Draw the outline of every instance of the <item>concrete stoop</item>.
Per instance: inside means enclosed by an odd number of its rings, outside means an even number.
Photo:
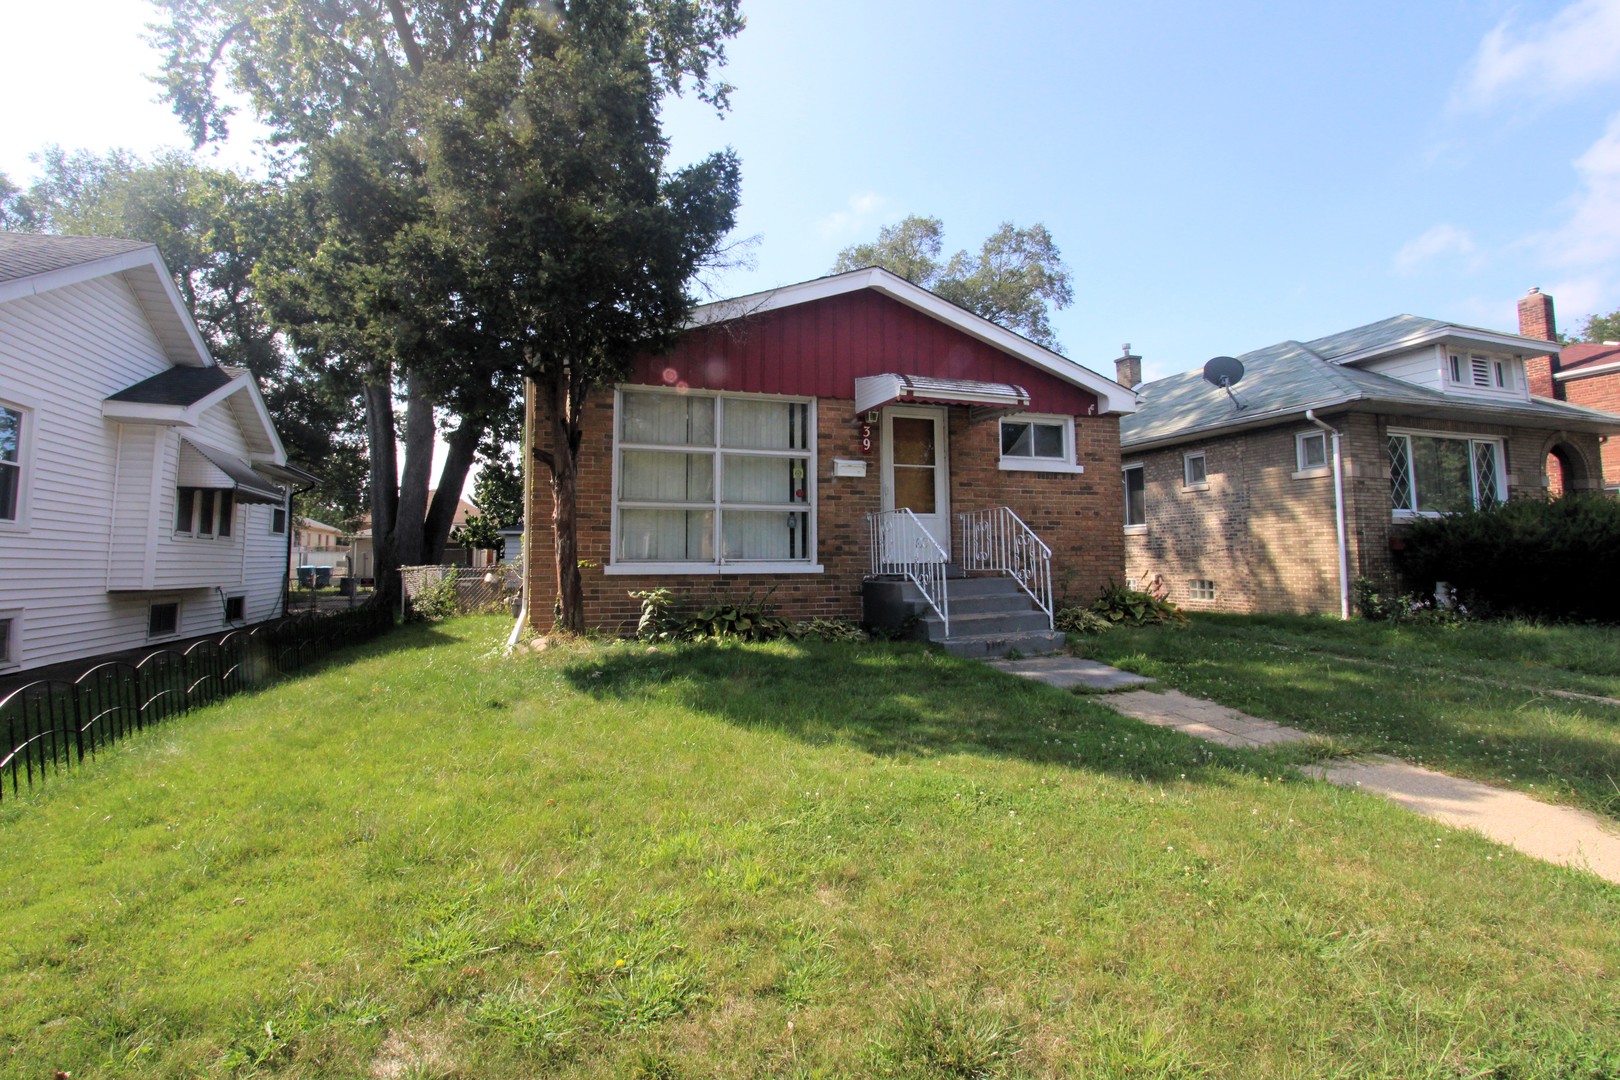
[[[904,578],[874,578],[863,582],[864,620],[868,626],[903,631],[908,637],[936,644],[952,655],[975,658],[1005,657],[1012,654],[1043,655],[1061,651],[1065,644],[1065,634],[1049,629],[1047,617],[1013,579],[1004,575],[970,577],[951,575],[946,582],[951,631],[947,637],[942,619],[933,611],[914,584]]]

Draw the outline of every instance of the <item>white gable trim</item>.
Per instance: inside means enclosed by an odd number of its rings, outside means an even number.
[[[148,246],[130,251],[0,283],[0,303],[36,295],[101,277],[122,274],[162,344],[168,359],[175,366],[201,367],[211,365],[213,361],[156,247]]]
[[[1529,356],[1558,355],[1561,347],[1559,343],[1509,334],[1497,333],[1452,325],[1447,325],[1415,333],[1398,341],[1334,357],[1329,362],[1342,365],[1353,365],[1374,358],[1436,344],[1505,349]]]
[[[102,414],[105,418],[126,423],[153,424],[197,429],[205,411],[236,393],[246,392],[254,414],[266,440],[273,449],[269,457],[259,456],[253,464],[286,465],[286,453],[252,374],[244,372],[231,377],[230,381],[189,406],[167,405],[106,399],[102,403]]]
[[[694,310],[688,325],[694,327],[711,325],[747,316],[870,289],[924,313],[988,345],[1097,396],[1099,414],[1123,414],[1136,412],[1136,396],[1131,390],[1017,334],[941,298],[931,292],[881,268],[871,267],[704,305]]]

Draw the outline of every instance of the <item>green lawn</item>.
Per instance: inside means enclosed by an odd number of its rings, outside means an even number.
[[[1286,616],[1198,615],[1187,627],[1128,629],[1073,640],[1084,655],[1159,678],[1168,685],[1255,715],[1326,735],[1347,751],[1387,753],[1449,772],[1515,787],[1547,799],[1577,805],[1620,820],[1620,704],[1593,698],[1620,699],[1620,631],[1613,627],[1566,627],[1507,622],[1432,625]]]
[[[577,646],[501,659],[502,619],[467,619],[402,631],[310,676],[194,714],[131,742],[79,775],[0,808],[0,1074],[24,1076],[295,1076],[454,1077],[593,1076],[1606,1077],[1620,1072],[1620,889],[1436,827],[1376,799],[1288,777],[1276,758],[1221,750],[1123,719],[1092,702],[907,645]]]

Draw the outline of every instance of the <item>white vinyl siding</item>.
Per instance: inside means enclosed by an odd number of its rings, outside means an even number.
[[[160,547],[173,546],[174,478],[178,436],[166,426],[111,423],[101,413],[104,398],[171,367],[166,353],[122,276],[112,275],[0,303],[0,396],[29,407],[24,429],[25,479],[30,512],[27,530],[0,528],[0,610],[27,609],[26,628],[14,640],[17,664],[26,668],[145,644]],[[174,559],[163,567],[170,590],[187,598],[181,632],[202,634],[225,626],[216,587],[247,593],[250,621],[271,616],[279,593],[281,557],[270,562],[268,580],[244,591],[243,552],[239,543],[227,567]],[[268,508],[255,507],[262,532],[269,532]],[[213,540],[192,547],[228,546]],[[205,594],[215,599],[208,603],[190,601]],[[242,533],[245,519],[238,517],[235,532]],[[240,432],[231,445],[243,446]]]
[[[815,486],[815,406],[811,400],[745,395],[680,393],[624,388],[616,396],[617,425],[614,464],[614,565],[622,571],[699,572],[799,569],[814,570]]]

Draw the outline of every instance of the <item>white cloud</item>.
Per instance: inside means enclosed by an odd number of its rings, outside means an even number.
[[[1520,27],[1509,17],[1485,35],[1464,80],[1453,97],[1454,108],[1485,108],[1511,96],[1519,99],[1556,100],[1620,79],[1620,0],[1576,0],[1546,21]]]
[[[853,195],[849,198],[846,207],[828,214],[817,223],[818,230],[823,238],[835,240],[858,238],[876,222],[888,203],[887,199],[875,193],[866,192]]]
[[[1611,270],[1620,264],[1620,113],[1612,117],[1604,134],[1573,163],[1580,180],[1580,189],[1567,201],[1569,216],[1562,226],[1537,238],[1550,263],[1556,266],[1591,268],[1608,264]]]
[[[1474,256],[1475,245],[1469,231],[1450,224],[1443,223],[1433,226],[1417,237],[1407,242],[1395,255],[1394,264],[1397,271],[1404,275],[1413,274],[1425,264],[1439,258],[1455,256]]]

